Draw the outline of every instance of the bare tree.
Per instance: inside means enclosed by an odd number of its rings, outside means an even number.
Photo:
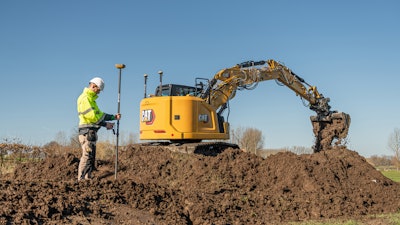
[[[393,161],[395,162],[397,169],[398,170],[399,170],[400,154],[400,129],[396,128],[395,128],[393,132],[390,135],[388,141],[388,148],[394,152],[394,159]]]
[[[242,139],[243,135],[244,129],[243,127],[237,127],[236,129],[232,129],[231,131],[230,140],[231,138],[231,143],[239,144],[241,139]]]
[[[127,137],[126,137],[124,141],[124,145],[129,145],[134,144],[138,142],[137,139],[138,141],[137,135],[131,132],[130,131]]]
[[[381,156],[375,155],[373,155],[366,159],[370,164],[371,164],[376,167],[383,166],[391,166],[392,164],[392,156],[387,156],[383,155]]]
[[[69,147],[71,147],[73,149],[80,149],[81,146],[79,140],[79,129],[77,127],[72,129],[69,137]]]
[[[43,151],[48,155],[58,155],[62,153],[63,151],[63,146],[56,141],[52,141],[48,143],[47,142],[44,146],[43,144]]]
[[[239,127],[232,131],[232,142],[238,144],[241,148],[245,150],[245,151],[252,152],[257,155],[257,150],[259,150],[263,148],[264,142],[264,138],[261,131],[255,128],[245,128]]]
[[[66,146],[67,144],[67,137],[64,131],[60,131],[56,133],[54,140],[56,142],[60,145],[62,146]]]

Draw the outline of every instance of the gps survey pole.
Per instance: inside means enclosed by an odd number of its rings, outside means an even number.
[[[115,67],[120,70],[119,71],[118,89],[118,108],[117,113],[120,114],[120,105],[121,87],[121,77],[122,69],[126,67],[125,66],[124,64],[115,64]],[[116,155],[115,162],[115,179],[117,178],[118,164],[118,155],[119,137],[119,126],[120,120],[117,120],[117,124],[116,139],[116,148],[115,157]]]

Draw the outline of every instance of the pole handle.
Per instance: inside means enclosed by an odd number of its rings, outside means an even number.
[[[117,69],[121,69],[125,68],[125,64],[115,64],[115,66]]]

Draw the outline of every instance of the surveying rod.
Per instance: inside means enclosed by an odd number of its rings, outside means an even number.
[[[120,104],[121,86],[121,77],[122,69],[126,67],[125,66],[124,64],[115,64],[115,67],[120,70],[119,71],[118,89],[118,108],[117,113],[120,114]],[[115,179],[117,179],[118,163],[118,155],[119,137],[119,126],[120,120],[117,120],[117,124],[116,141],[116,148],[115,152],[116,156],[115,161]]]

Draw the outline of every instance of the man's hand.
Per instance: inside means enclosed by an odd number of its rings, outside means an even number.
[[[120,120],[121,118],[121,114],[119,113],[114,116],[116,120]]]
[[[107,130],[113,129],[114,125],[114,123],[106,122],[106,126]]]

